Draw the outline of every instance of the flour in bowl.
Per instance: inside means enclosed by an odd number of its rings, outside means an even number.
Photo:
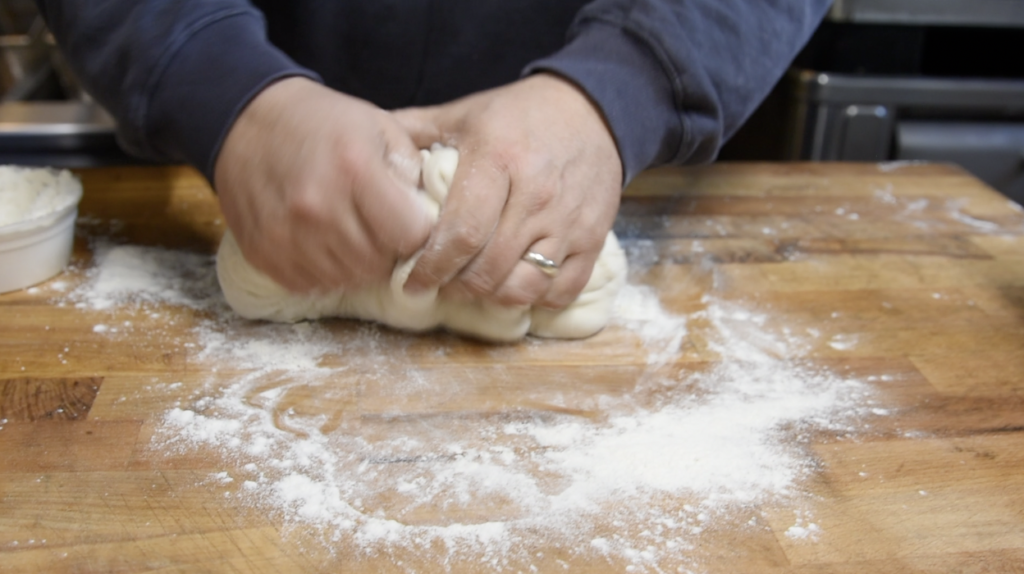
[[[0,227],[45,216],[62,210],[77,203],[82,194],[82,186],[79,180],[67,170],[58,170],[50,168],[33,168],[7,165],[0,167]]]

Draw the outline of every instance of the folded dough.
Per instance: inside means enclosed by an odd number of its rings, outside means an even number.
[[[626,258],[613,232],[609,232],[590,279],[577,299],[565,309],[555,311],[528,307],[505,307],[484,301],[457,301],[440,298],[436,289],[414,295],[404,293],[403,286],[419,255],[396,265],[389,284],[347,292],[340,290],[325,294],[308,295],[291,293],[248,263],[229,230],[224,235],[217,254],[217,275],[228,303],[239,315],[251,319],[291,322],[329,317],[352,318],[379,322],[401,330],[420,332],[441,328],[482,339],[503,342],[515,341],[528,334],[551,338],[585,338],[597,333],[608,323],[614,301],[624,282],[627,269]],[[444,202],[458,163],[458,150],[436,144],[431,150],[421,150],[423,189],[416,195],[436,218]]]

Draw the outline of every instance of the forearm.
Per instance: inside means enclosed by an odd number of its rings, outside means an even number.
[[[602,111],[617,141],[627,183],[644,168],[665,163],[688,164],[712,161],[721,146],[749,116],[782,74],[816,27],[831,2],[824,0],[692,0],[687,2],[600,0],[585,7],[576,17],[564,50],[527,66],[525,73],[547,70],[565,76],[586,91]]]
[[[99,3],[80,0],[37,0],[40,10],[75,73],[90,94],[117,118],[119,142],[130,152],[147,158],[189,162],[212,180],[213,166],[221,144],[235,118],[256,93],[279,78],[294,75],[316,76],[288,59],[266,40],[262,15],[244,0],[185,0],[167,3],[154,0],[116,0]]]

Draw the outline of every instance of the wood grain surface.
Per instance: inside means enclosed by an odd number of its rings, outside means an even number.
[[[214,195],[194,171],[176,166],[79,170],[85,187],[72,265],[66,273],[32,289],[0,295],[0,572],[737,572],[850,573],[1024,572],[1024,211],[957,168],[940,165],[810,164],[722,164],[698,168],[657,170],[644,174],[627,191],[616,227],[633,257],[633,284],[652,286],[663,308],[685,324],[667,356],[654,362],[646,338],[618,324],[582,342],[531,341],[509,346],[486,345],[443,334],[412,336],[346,321],[329,321],[298,333],[328,346],[315,367],[332,373],[322,381],[264,370],[239,398],[296,441],[316,436],[336,441],[404,436],[425,441],[441,430],[471,449],[505,448],[479,429],[528,421],[574,420],[597,425],[612,418],[608,405],[629,397],[640,409],[653,409],[726,360],[711,308],[740,309],[751,316],[754,343],[779,360],[864,383],[872,396],[864,416],[846,413],[843,428],[828,424],[783,434],[808,467],[785,496],[764,495],[709,517],[684,537],[645,544],[669,526],[645,522],[626,494],[591,517],[587,538],[628,541],[636,552],[602,553],[577,539],[539,530],[512,538],[515,548],[455,551],[439,539],[403,545],[382,537],[360,546],[324,522],[304,521],[285,506],[242,502],[247,460],[227,445],[173,443],[166,428],[168,412],[197,411],[254,374],[244,361],[209,358],[210,332],[229,335],[235,351],[274,327],[224,319],[223,310],[163,302],[91,307],[77,293],[97,281],[95,255],[105,242],[211,255],[224,228]],[[425,527],[498,523],[520,512],[507,500],[471,497],[471,503],[411,506],[404,490],[378,489],[361,501],[366,513]],[[430,457],[370,451],[351,467],[410,473]],[[700,497],[688,492],[665,492],[652,504],[683,516]],[[515,444],[520,459],[543,455],[541,447]],[[645,384],[661,374],[675,386]],[[317,420],[315,429],[295,422]]]

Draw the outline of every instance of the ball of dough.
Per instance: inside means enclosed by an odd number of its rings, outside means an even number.
[[[291,293],[248,263],[231,233],[226,231],[217,253],[217,275],[227,302],[240,315],[246,318],[290,322],[328,317],[351,318],[379,322],[401,330],[423,332],[441,328],[485,340],[507,342],[518,340],[528,333],[541,337],[574,339],[589,337],[604,328],[610,319],[614,302],[625,281],[627,266],[626,258],[613,232],[609,232],[590,279],[576,301],[561,310],[521,307],[504,307],[485,301],[452,301],[439,297],[437,289],[413,295],[404,292],[403,287],[418,258],[418,254],[397,265],[388,284],[351,291],[339,290],[325,294],[308,295]],[[422,189],[417,197],[436,219],[447,195],[458,164],[458,150],[436,144],[429,150],[422,150]]]

